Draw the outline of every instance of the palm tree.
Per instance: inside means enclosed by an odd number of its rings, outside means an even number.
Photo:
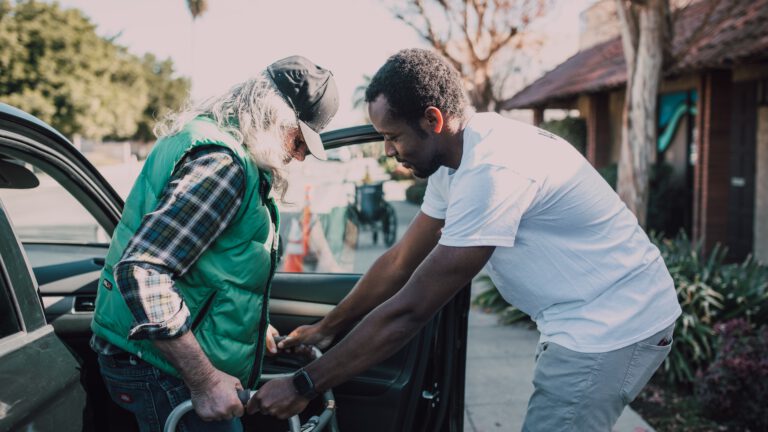
[[[207,0],[187,0],[188,9],[192,15],[193,20],[205,13],[208,8],[208,4]]]

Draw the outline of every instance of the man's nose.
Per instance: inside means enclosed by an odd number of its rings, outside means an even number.
[[[387,157],[394,157],[398,154],[394,146],[390,143],[386,141],[385,142],[384,144],[385,148],[385,153]]]

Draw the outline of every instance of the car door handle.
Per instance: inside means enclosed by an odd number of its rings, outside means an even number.
[[[75,301],[74,308],[75,312],[93,312],[95,309],[95,296],[87,295],[89,296],[76,296]]]

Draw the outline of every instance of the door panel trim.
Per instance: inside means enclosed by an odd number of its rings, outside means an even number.
[[[271,314],[278,314],[294,316],[325,317],[334,307],[334,305],[323,304],[319,304],[301,301],[276,299],[271,299],[269,302],[269,310]]]
[[[41,285],[39,287],[41,293],[72,293],[81,290],[85,287],[89,287],[97,283],[102,272],[100,268],[99,270],[81,274],[77,274],[70,276],[66,276]]]

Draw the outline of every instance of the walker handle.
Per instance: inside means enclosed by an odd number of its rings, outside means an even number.
[[[244,406],[247,405],[247,404],[255,392],[247,389],[238,389],[237,391],[237,395],[239,399]]]

